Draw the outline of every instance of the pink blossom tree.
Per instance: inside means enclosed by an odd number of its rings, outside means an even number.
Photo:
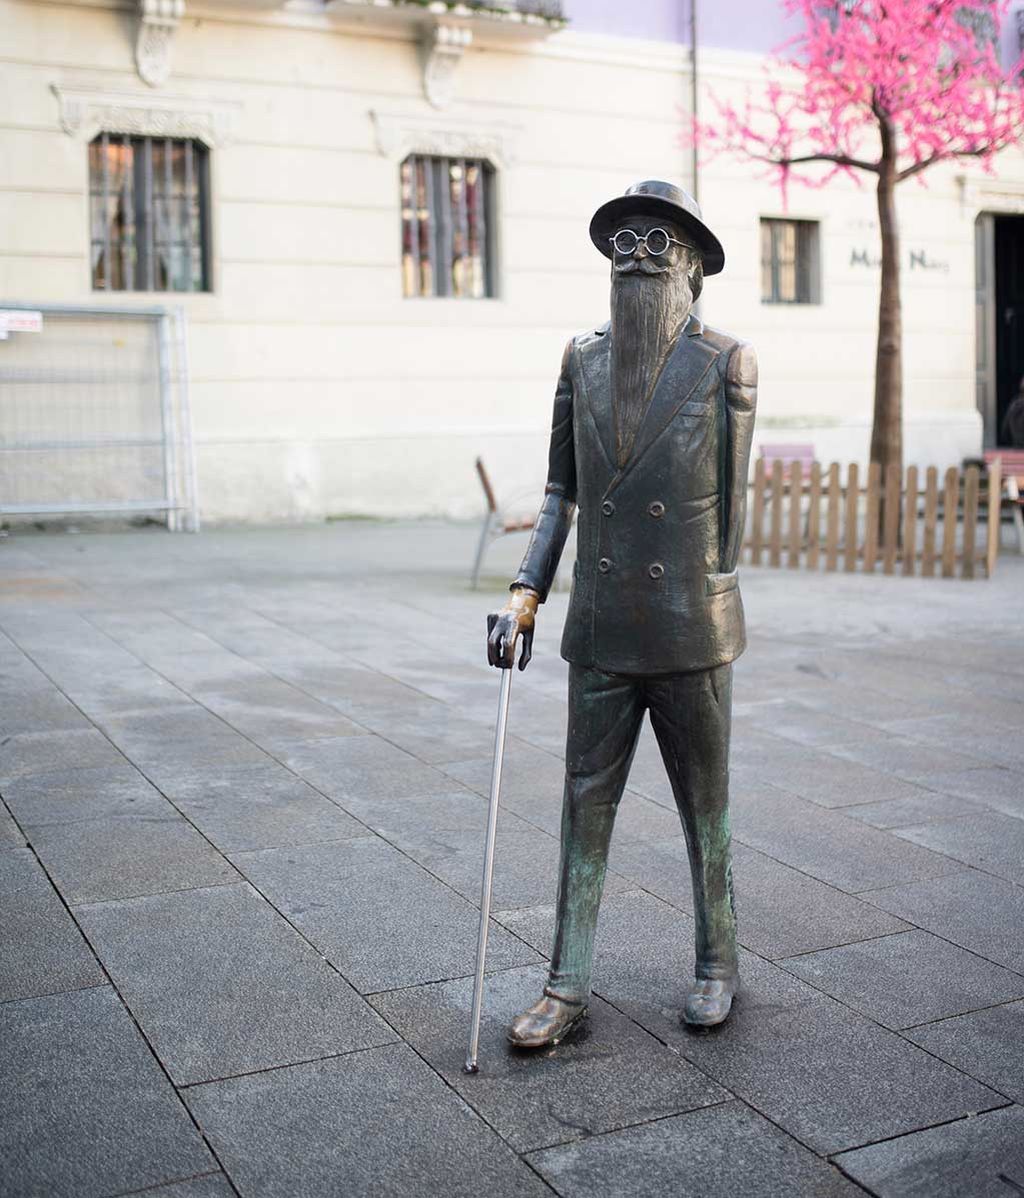
[[[787,13],[802,18],[803,31],[781,49],[774,65],[798,73],[797,85],[790,88],[769,77],[762,98],[738,106],[713,98],[717,118],[693,123],[692,137],[706,157],[724,152],[765,165],[785,193],[791,180],[822,187],[838,175],[875,174],[882,255],[871,461],[902,465],[902,333],[897,185],[946,160],[978,159],[991,172],[993,155],[1019,137],[1024,127],[1023,58],[1009,70],[1000,65],[997,39],[1011,0],[781,0]]]

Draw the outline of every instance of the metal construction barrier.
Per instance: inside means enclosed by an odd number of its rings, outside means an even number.
[[[199,525],[188,393],[188,369],[184,314],[180,308],[122,308],[0,302],[0,515],[143,514],[162,515],[171,531],[198,531]]]

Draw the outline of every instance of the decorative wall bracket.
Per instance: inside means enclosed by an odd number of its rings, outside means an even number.
[[[466,51],[472,43],[473,31],[468,26],[446,22],[439,22],[424,27],[421,42],[421,52],[423,59],[423,85],[425,96],[431,105],[439,109],[447,108],[454,96],[457,69]]]
[[[184,15],[186,0],[139,0],[139,25],[137,34],[135,55],[138,74],[145,83],[155,87],[163,84],[169,76],[171,67],[171,46],[173,37]]]
[[[159,94],[113,92],[84,87],[65,87],[54,84],[52,89],[58,101],[61,126],[67,134],[89,142],[101,132],[132,135],[197,139],[210,147],[221,146],[230,140],[231,128],[237,105],[206,101],[192,97]]]
[[[477,123],[469,120],[438,115],[420,115],[371,111],[379,153],[398,163],[411,154],[444,157],[485,159],[501,170],[515,162],[517,140],[521,132],[521,126],[492,121]]]

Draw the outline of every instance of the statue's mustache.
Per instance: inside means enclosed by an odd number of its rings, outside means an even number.
[[[646,276],[664,275],[670,271],[671,267],[667,265],[660,265],[651,258],[638,259],[632,258],[620,263],[616,263],[614,267],[615,276],[625,276],[635,274]]]

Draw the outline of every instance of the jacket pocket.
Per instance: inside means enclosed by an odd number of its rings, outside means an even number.
[[[705,594],[710,596],[725,593],[738,587],[738,569],[731,572],[707,574],[705,578]]]

